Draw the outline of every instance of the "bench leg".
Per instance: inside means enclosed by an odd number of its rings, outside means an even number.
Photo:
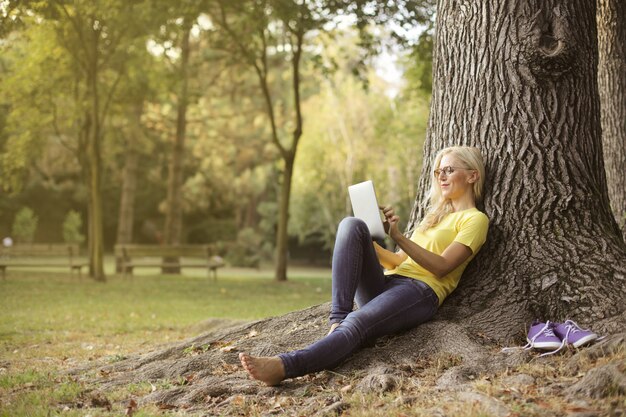
[[[133,267],[124,265],[123,268],[123,279],[127,279],[126,278],[129,274],[132,279],[133,274]]]

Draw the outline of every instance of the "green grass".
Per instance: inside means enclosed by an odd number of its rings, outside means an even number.
[[[132,279],[123,280],[118,276],[110,276],[106,283],[98,283],[84,278],[80,281],[65,274],[34,272],[10,272],[6,281],[1,282],[0,303],[3,307],[0,311],[0,340],[3,350],[22,347],[27,344],[63,341],[69,333],[83,333],[87,339],[107,336],[190,326],[209,318],[222,318],[250,320],[277,315],[329,300],[330,296],[330,283],[329,274],[316,271],[301,272],[286,283],[273,282],[270,272],[244,275],[223,272],[216,282],[205,277],[168,275],[136,276]]]
[[[71,403],[80,392],[80,387],[70,379],[59,377],[59,371],[88,360],[99,359],[115,362],[134,352],[152,350],[159,345],[193,337],[210,328],[212,318],[251,320],[278,315],[330,300],[330,272],[326,270],[291,269],[289,282],[278,283],[273,280],[271,269],[262,271],[226,268],[219,271],[218,281],[209,280],[202,270],[183,271],[185,275],[159,275],[157,270],[144,270],[129,280],[110,274],[106,283],[99,283],[85,277],[81,280],[62,272],[9,270],[5,281],[0,280],[0,398],[0,416],[46,415],[49,410],[60,411],[66,402]]]

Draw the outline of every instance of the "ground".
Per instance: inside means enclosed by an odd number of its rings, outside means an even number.
[[[539,359],[537,352],[518,350],[501,354],[501,346],[481,334],[468,333],[465,325],[440,318],[401,335],[383,338],[363,350],[335,370],[283,382],[279,387],[266,387],[247,378],[237,359],[239,351],[268,355],[302,346],[326,334],[328,305],[314,301],[327,299],[328,279],[319,275],[295,279],[287,285],[273,284],[269,277],[241,278],[238,270],[233,276],[226,274],[214,284],[195,277],[138,277],[133,283],[112,279],[107,284],[77,283],[63,276],[10,275],[0,296],[4,309],[0,327],[0,416],[41,415],[86,416],[239,415],[462,416],[617,416],[626,413],[626,353],[623,334],[612,335],[593,346]],[[289,298],[315,307],[300,309],[291,303],[271,312],[258,300],[267,298],[273,308]],[[259,320],[233,316],[256,299],[257,317],[276,316]],[[232,317],[208,318],[222,301]],[[250,289],[255,298],[244,299]]]

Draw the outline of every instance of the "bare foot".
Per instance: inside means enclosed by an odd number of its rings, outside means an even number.
[[[285,377],[285,373],[284,366],[281,359],[277,356],[271,357],[257,357],[251,356],[245,353],[240,353],[239,358],[244,369],[248,372],[251,377],[264,383],[269,386],[278,385]]]
[[[340,323],[333,323],[331,326],[329,331],[327,335],[329,335],[338,327]]]

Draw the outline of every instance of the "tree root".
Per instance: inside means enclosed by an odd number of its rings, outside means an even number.
[[[140,404],[155,404],[162,408],[214,409],[244,398],[305,397],[311,392],[338,381],[356,381],[355,389],[363,394],[384,392],[397,389],[405,384],[419,385],[421,376],[425,371],[436,376],[434,389],[449,392],[469,392],[473,381],[481,375],[492,375],[528,362],[535,356],[527,351],[500,352],[500,347],[488,342],[463,322],[437,319],[402,334],[379,339],[374,346],[362,349],[337,368],[331,371],[284,381],[277,387],[268,387],[249,379],[238,360],[238,352],[243,351],[256,355],[272,355],[303,347],[326,335],[327,328],[326,317],[330,305],[324,304],[285,315],[217,330],[162,350],[132,357],[118,363],[73,371],[89,386],[102,393],[130,383],[150,383],[154,390],[137,399]],[[624,392],[624,365],[611,364],[592,373],[568,390],[571,397],[583,395],[596,396],[615,391]],[[624,333],[610,338],[593,347],[582,350],[569,360],[573,369],[586,361],[591,361],[624,348]],[[332,405],[341,399],[332,397],[327,404],[314,410],[326,409],[331,414],[337,410]],[[347,407],[343,402],[338,408]]]

